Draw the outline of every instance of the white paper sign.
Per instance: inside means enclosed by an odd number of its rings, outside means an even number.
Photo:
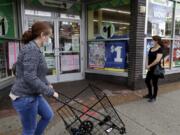
[[[61,58],[61,69],[62,71],[66,71],[79,70],[80,65],[79,64],[79,55],[62,55]]]

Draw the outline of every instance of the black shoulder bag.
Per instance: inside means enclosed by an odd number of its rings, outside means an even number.
[[[163,60],[163,67],[159,64],[157,64],[154,71],[154,75],[160,78],[164,78],[165,76],[164,62],[164,57]]]

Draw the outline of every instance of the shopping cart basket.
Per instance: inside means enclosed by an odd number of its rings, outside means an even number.
[[[81,91],[74,96],[72,97],[64,95],[66,94],[59,93],[59,98],[55,100],[61,103],[60,107],[57,111],[64,123],[67,131],[68,131],[70,135],[118,135],[122,135],[126,133],[125,125],[121,119],[113,106],[107,96],[102,90],[95,86],[91,84],[89,84],[86,88]]]

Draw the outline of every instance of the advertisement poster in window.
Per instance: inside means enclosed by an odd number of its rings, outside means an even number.
[[[19,53],[19,43],[17,42],[9,42],[8,45],[8,61],[9,69],[12,69],[13,64],[17,61],[17,57]]]
[[[173,53],[174,51],[173,56],[173,67],[180,67],[180,40],[175,40],[174,42],[173,51],[174,49]]]
[[[61,71],[64,72],[78,70],[80,69],[79,60],[79,55],[62,55],[61,58]]]
[[[173,25],[170,23],[172,19],[172,10],[173,10],[172,6],[172,2],[170,2],[166,0],[154,0],[149,2],[148,19],[148,26],[149,30],[148,31],[152,34],[150,34],[151,36],[156,35],[162,36],[163,37],[170,34],[172,33],[169,33],[169,26],[170,25]],[[167,24],[168,24],[169,24],[168,26]],[[151,29],[151,33],[150,31]]]
[[[104,68],[105,62],[105,43],[103,42],[91,42],[90,41],[88,50],[89,52],[89,67],[92,68]]]
[[[127,57],[126,56],[127,52],[126,54],[127,41],[117,41],[119,42],[115,41],[117,42],[108,42],[106,43],[105,54],[105,67],[108,68],[112,68],[125,69],[127,65],[126,62]]]

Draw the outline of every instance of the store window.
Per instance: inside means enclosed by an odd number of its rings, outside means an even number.
[[[127,38],[129,34],[130,16],[130,9],[129,5],[125,5],[118,7],[93,9],[91,9],[92,6],[89,7],[88,14],[88,38],[89,40],[96,39],[101,39],[112,38],[110,39],[123,38],[121,37]],[[102,6],[103,8],[103,3]]]
[[[172,33],[172,29],[173,23],[172,19],[173,15],[173,3],[172,1],[164,0],[149,0],[148,7],[148,16],[147,31],[147,35],[149,36],[158,35],[162,37],[171,37]]]
[[[176,3],[175,17],[175,36],[178,40],[178,37],[180,40],[180,3]]]
[[[106,1],[88,5],[88,25],[87,23],[88,29],[88,68],[90,69],[101,70],[106,70],[114,72],[126,72],[127,70],[127,52],[129,36],[130,16],[130,1],[128,0],[117,0],[116,2],[113,0],[108,0],[110,1]]]
[[[20,46],[20,42],[18,41],[8,41],[0,40],[0,79],[2,79],[13,75],[12,72],[12,68],[13,64],[17,61],[17,57],[19,53]]]
[[[146,53],[145,64],[147,61],[147,57],[149,48],[152,47],[152,36],[154,35],[158,35],[162,37],[163,55],[164,56],[165,68],[169,69],[169,71],[174,70],[174,68],[177,72],[177,68],[179,71],[180,63],[180,2],[176,0],[148,0],[147,26],[147,31],[146,36],[147,34],[145,45],[145,55]],[[146,71],[145,66],[144,64],[144,71]]]
[[[19,35],[18,30],[18,18],[17,13],[16,1],[12,0],[1,0],[0,3],[0,42],[0,81],[8,77],[12,76],[12,67],[15,62],[16,62],[19,51],[19,48],[20,44],[18,40]]]
[[[176,3],[175,14],[175,38],[173,46],[173,59],[172,66],[176,68],[176,67],[180,67],[180,3]]]

